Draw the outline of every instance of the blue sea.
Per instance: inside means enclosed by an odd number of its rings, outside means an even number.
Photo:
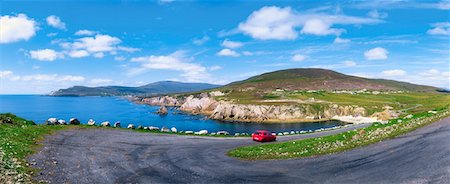
[[[166,115],[161,115],[155,114],[159,107],[133,103],[125,98],[117,97],[56,97],[36,95],[0,95],[0,112],[3,113],[9,112],[30,120],[32,120],[39,124],[44,123],[47,119],[53,117],[68,120],[73,117],[78,119],[83,123],[87,123],[88,119],[93,119],[99,124],[104,121],[110,121],[112,124],[119,120],[124,127],[131,123],[136,125],[164,127],[175,127],[180,131],[188,131],[186,130],[198,131],[204,129],[213,132],[224,130],[233,134],[237,132],[242,133],[251,133],[257,130],[262,129],[277,132],[290,131],[313,130],[332,127],[345,124],[342,122],[336,121],[332,121],[308,123],[248,123],[226,122],[211,120],[202,115],[192,115],[183,113],[173,108],[169,108],[169,113]]]

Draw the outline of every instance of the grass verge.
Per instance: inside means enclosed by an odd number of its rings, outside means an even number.
[[[365,128],[322,137],[291,141],[287,142],[240,147],[232,150],[227,155],[243,159],[253,160],[264,159],[285,159],[307,157],[334,153],[368,145],[406,133],[444,118],[450,115],[450,110],[447,106],[446,108],[437,109],[431,113],[427,112],[418,113],[410,118],[401,118],[390,120],[387,124],[375,123],[370,126]]]
[[[25,159],[28,155],[32,154],[34,149],[37,147],[37,143],[42,140],[44,135],[50,134],[58,130],[68,128],[68,126],[55,126],[35,125],[34,122],[26,120],[9,113],[4,114],[0,114],[0,183],[32,183],[31,176],[33,170],[28,165]]]

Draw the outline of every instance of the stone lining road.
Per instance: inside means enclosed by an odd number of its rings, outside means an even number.
[[[256,144],[247,138],[216,138],[139,133],[127,130],[109,129],[87,129],[63,131],[49,137],[43,142],[44,146],[39,152],[29,158],[30,161],[36,160],[36,167],[42,169],[36,176],[36,180],[44,180],[50,183],[450,183],[450,117],[399,137],[361,148],[337,154],[302,159],[280,160],[246,161],[226,156],[227,151],[238,146]],[[358,127],[350,127],[345,129],[303,135],[280,137],[280,141],[320,136],[337,133]]]

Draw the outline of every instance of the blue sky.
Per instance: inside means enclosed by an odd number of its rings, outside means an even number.
[[[450,88],[450,1],[443,1],[281,1],[164,1],[31,1],[1,1],[0,74],[1,85],[0,94],[43,94],[62,88],[78,85],[95,86],[114,85],[137,86],[156,81],[167,80],[224,84],[266,72],[280,69],[305,67],[326,68],[347,74],[373,78],[384,78],[442,87]]]

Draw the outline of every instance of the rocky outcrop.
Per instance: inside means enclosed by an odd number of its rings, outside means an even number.
[[[71,118],[69,121],[69,124],[74,125],[79,125],[80,123],[80,121],[79,120],[75,118]]]
[[[367,117],[366,111],[364,108],[350,105],[346,106],[342,106],[335,104],[320,103],[310,104],[286,105],[261,105],[239,104],[223,101],[217,101],[212,97],[205,93],[196,96],[192,95],[182,98],[176,98],[167,96],[147,98],[142,100],[142,102],[152,105],[171,106],[179,106],[180,110],[195,114],[203,114],[208,115],[210,119],[250,122],[275,122],[312,121],[329,120],[335,117],[345,116],[350,117]]]
[[[335,116],[365,116],[366,112],[364,108],[353,106],[343,106],[323,104],[317,105],[304,104],[300,105],[248,105],[228,103],[220,103],[209,117],[213,119],[227,120],[246,121],[258,122],[271,121],[301,121],[324,120],[330,119]]]
[[[156,113],[159,114],[164,115],[168,113],[167,109],[163,104],[158,110]]]
[[[205,96],[198,98],[191,95],[192,96],[188,96],[184,101],[186,102],[180,106],[180,110],[187,111],[196,114],[202,113],[205,114],[209,114],[213,112],[219,104],[217,101],[212,98]]]
[[[157,97],[145,98],[140,102],[147,104],[157,106],[181,106],[184,102],[182,98],[177,98],[169,96],[161,96]]]

